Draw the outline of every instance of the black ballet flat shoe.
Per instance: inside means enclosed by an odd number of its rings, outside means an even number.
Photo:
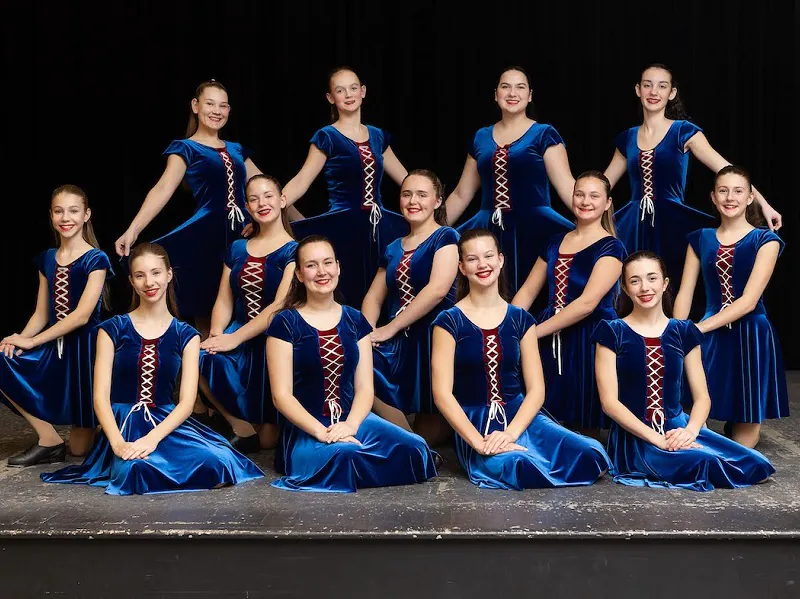
[[[245,455],[250,454],[257,453],[261,450],[259,436],[257,433],[246,437],[233,436],[229,441],[233,448]]]
[[[730,439],[732,439],[732,433],[733,423],[729,421],[727,421],[724,426],[723,428],[723,432],[724,436]]]
[[[443,458],[437,453],[433,453],[433,458],[434,464],[437,470],[440,468],[443,463]]]
[[[41,464],[47,464],[64,462],[66,457],[66,444],[62,443],[58,445],[50,447],[44,447],[36,443],[23,452],[14,456],[9,458],[7,464],[10,467],[26,467]]]

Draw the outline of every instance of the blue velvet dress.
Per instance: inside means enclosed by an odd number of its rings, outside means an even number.
[[[553,235],[571,230],[575,226],[552,209],[550,198],[550,182],[545,168],[544,155],[549,147],[564,143],[562,138],[552,126],[536,122],[518,140],[500,147],[493,138],[493,126],[484,127],[476,132],[470,154],[476,160],[481,182],[482,197],[480,209],[476,215],[458,227],[459,233],[475,228],[487,228],[497,236],[505,259],[505,272],[512,295],[523,284],[540,253]]]
[[[546,338],[540,339],[540,351],[546,384],[546,396],[545,407],[556,420],[583,428],[608,428],[608,421],[601,407],[596,386],[594,366],[594,344],[589,340],[594,329],[601,320],[617,318],[613,303],[620,287],[616,284],[603,298],[592,313],[579,322]],[[575,254],[561,254],[559,249],[566,233],[554,237],[542,255],[548,266],[549,299],[547,308],[539,316],[538,321],[543,322],[556,314],[582,294],[597,261],[604,257],[610,256],[622,262],[626,255],[624,247],[617,238],[610,236],[601,239]]]
[[[686,426],[690,417],[683,411],[680,401],[685,356],[701,343],[701,334],[692,322],[671,319],[659,338],[646,338],[636,333],[621,319],[600,322],[592,337],[593,341],[611,349],[616,355],[619,401],[646,424],[662,434],[672,429]],[[676,487],[706,492],[715,488],[737,488],[761,482],[776,471],[766,457],[704,427],[695,441],[703,448],[674,451],[662,450],[612,422],[608,440],[608,450],[615,482],[633,486]]]
[[[239,483],[262,477],[263,473],[256,465],[231,447],[226,440],[205,426],[189,418],[160,442],[154,452],[145,459],[123,460],[115,455],[105,435],[100,435],[83,463],[40,475],[45,482],[79,484],[105,487],[106,494],[119,495],[164,493],[212,489],[218,486]],[[187,324],[174,319],[164,334],[156,339],[143,339],[136,330],[127,314],[115,316],[99,325],[109,336],[115,347],[111,392],[111,409],[124,439],[129,443],[138,440],[162,422],[174,410],[173,394],[184,348],[199,333]]]
[[[787,417],[789,413],[788,395],[782,353],[776,333],[768,318],[762,297],[755,309],[727,327],[721,327],[704,335],[702,342],[702,356],[711,399],[710,418],[738,423],[760,423],[765,419]],[[782,252],[784,243],[774,231],[755,229],[731,246],[721,246],[714,230],[709,228],[693,232],[688,237],[689,242],[700,261],[705,286],[706,310],[703,319],[709,318],[741,296],[752,272],[758,251],[764,245],[774,241],[779,243]]]
[[[426,315],[411,325],[408,329],[373,349],[375,396],[407,414],[435,411],[431,386],[431,324],[440,312],[453,306],[456,288],[452,287],[447,296]],[[401,238],[389,245],[380,264],[386,270],[387,300],[392,320],[429,283],[435,254],[440,248],[458,243],[458,233],[450,227],[440,227],[414,250],[404,251]]]
[[[6,395],[26,411],[38,418],[52,424],[91,428],[96,426],[93,405],[92,387],[93,383],[92,375],[97,325],[100,321],[102,300],[99,300],[86,324],[61,338],[42,345],[11,358],[0,355],[0,400],[16,413],[16,409],[6,400]],[[106,279],[113,276],[108,256],[99,249],[91,249],[68,265],[62,266],[56,262],[56,249],[49,249],[36,258],[37,269],[47,279],[49,302],[47,328],[51,327],[71,313],[78,305],[91,273],[97,270],[106,270]]]
[[[245,208],[245,185],[247,177],[245,162],[250,153],[238,143],[225,142],[225,148],[216,149],[189,139],[174,140],[165,151],[165,155],[178,154],[185,162],[187,167],[185,179],[195,199],[194,214],[174,230],[155,240],[167,250],[175,276],[175,290],[181,317],[209,317],[216,297],[222,271],[223,259],[230,244],[240,237],[244,224],[250,220]]]
[[[630,254],[641,249],[653,251],[664,260],[669,278],[676,282],[680,281],[685,258],[684,238],[689,232],[714,224],[714,218],[685,204],[686,181],[690,155],[684,151],[684,144],[702,129],[689,121],[677,120],[672,123],[666,135],[655,148],[645,151],[640,150],[637,140],[639,127],[633,127],[619,134],[615,139],[615,146],[627,160],[628,170],[632,196],[630,201],[616,213],[616,224],[619,237]]]
[[[276,414],[269,387],[265,353],[265,340],[263,335],[258,335],[228,352],[212,354],[202,351],[200,355],[200,373],[206,380],[215,397],[226,410],[236,417],[252,423],[276,423]],[[231,269],[229,281],[234,297],[234,320],[225,330],[226,335],[233,333],[259,314],[267,306],[273,302],[287,265],[294,262],[297,243],[293,240],[265,256],[256,257],[249,254],[246,240],[236,240],[230,247],[224,263]]]
[[[525,392],[521,361],[520,343],[525,334],[536,322],[525,310],[509,304],[506,317],[496,329],[484,330],[472,323],[457,306],[441,313],[433,323],[452,335],[456,342],[453,394],[476,429],[483,435],[505,428],[505,423],[512,422],[524,400]],[[517,490],[536,488],[588,485],[596,481],[609,467],[608,457],[599,442],[565,429],[550,418],[544,410],[540,410],[531,423],[515,443],[528,449],[487,456],[479,454],[460,436],[456,434],[456,451],[458,459],[472,483],[484,488]]]
[[[329,492],[355,492],[358,488],[402,485],[423,482],[437,475],[433,453],[422,438],[370,413],[361,424],[355,436],[361,443],[340,442],[329,444],[319,441],[284,418],[275,458],[276,469],[285,476],[271,484],[276,487],[291,490]],[[293,347],[294,396],[311,415],[327,426],[337,421],[345,422],[354,399],[354,377],[359,358],[358,341],[370,333],[371,327],[360,312],[348,306],[343,306],[341,318],[336,327],[327,331],[320,331],[308,324],[295,309],[280,312],[273,319],[266,335],[291,343]]]
[[[347,305],[359,308],[376,274],[379,262],[387,246],[396,239],[408,234],[409,226],[402,216],[383,207],[380,188],[384,172],[383,154],[390,147],[390,139],[387,133],[376,127],[368,126],[369,140],[362,143],[355,142],[341,133],[331,124],[317,131],[309,141],[327,156],[324,172],[329,198],[329,210],[323,214],[292,223],[295,236],[299,241],[310,234],[323,235],[331,240],[342,268],[338,289]]]

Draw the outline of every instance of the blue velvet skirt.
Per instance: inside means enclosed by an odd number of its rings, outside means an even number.
[[[551,419],[544,411],[540,411],[515,443],[524,447],[528,451],[513,451],[490,456],[480,455],[460,436],[456,435],[456,451],[459,462],[473,484],[483,488],[514,490],[590,485],[603,475],[610,465],[607,455],[598,441],[568,430]],[[464,406],[465,412],[472,423],[480,432],[484,432],[488,415],[488,406]],[[521,395],[505,404],[507,422],[511,422],[522,404],[523,396]],[[494,421],[488,432],[501,429]]]
[[[271,484],[276,487],[289,490],[327,492],[354,492],[359,488],[380,487],[421,483],[437,476],[433,453],[422,438],[382,419],[370,413],[361,425],[356,435],[361,445],[348,442],[341,442],[329,444],[319,441],[297,427],[289,425],[283,427],[275,458],[276,470],[286,475]]]
[[[608,450],[612,463],[611,473],[615,482],[632,486],[664,487],[669,488],[675,487],[699,491],[708,491],[718,488],[740,488],[761,482],[776,471],[764,455],[755,450],[747,448],[706,428],[702,429],[696,440],[703,448],[674,451],[665,451],[626,431],[614,423],[611,427],[608,442]],[[664,430],[685,427],[689,420],[688,414],[683,413],[666,421]]]
[[[56,341],[41,345],[12,358],[0,356],[0,390],[24,410],[38,418],[55,425],[71,425],[79,427],[94,428],[96,424],[93,406],[92,377],[96,336],[96,330],[84,327],[64,337],[63,353],[59,359]],[[17,413],[16,409],[0,393],[0,401]]]
[[[189,418],[159,443],[155,451],[145,459],[123,460],[115,455],[105,435],[98,437],[91,451],[82,464],[69,466],[54,472],[40,475],[45,482],[57,483],[86,484],[105,488],[105,493],[115,495],[148,494],[206,490],[221,486],[236,484],[263,477],[262,471],[246,457],[231,447],[226,440],[205,426]],[[123,438],[131,443],[147,434],[154,426],[144,419],[144,412],[140,410],[131,414],[124,426]],[[156,425],[163,421],[176,406],[168,405],[149,410]],[[111,404],[117,422],[120,427],[131,409],[131,404]]]

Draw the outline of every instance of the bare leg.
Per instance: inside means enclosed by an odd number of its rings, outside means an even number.
[[[91,428],[80,427],[72,426],[69,437],[69,450],[72,455],[77,456],[85,456],[91,448],[94,438],[95,429]]]
[[[242,438],[251,436],[256,434],[255,428],[251,424],[244,420],[235,417],[223,408],[212,392],[205,378],[201,376],[199,379],[199,387],[205,396],[214,406],[231,426],[235,435]]]
[[[6,398],[19,412],[35,431],[38,437],[38,442],[41,447],[53,447],[64,443],[62,438],[51,424],[38,418],[27,412],[18,405],[4,393],[3,394]]]
[[[415,432],[424,438],[430,447],[435,447],[441,445],[447,441],[452,433],[452,429],[441,414],[418,413],[415,422]]]
[[[259,436],[260,446],[263,449],[272,449],[276,447],[280,429],[277,425],[269,423],[264,423],[259,428],[258,432]]]
[[[744,446],[751,448],[755,448],[760,439],[760,423],[734,423],[732,430],[732,439]]]
[[[385,403],[376,397],[375,396],[373,406],[373,411],[379,416],[385,420],[402,428],[407,431],[412,432],[412,429],[404,413],[398,409]]]

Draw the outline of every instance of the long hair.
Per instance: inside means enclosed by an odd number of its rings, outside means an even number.
[[[441,199],[441,205],[434,210],[434,219],[436,223],[442,226],[448,226],[447,213],[445,203],[445,189],[443,184],[436,174],[432,170],[426,169],[414,169],[407,174],[401,185],[401,191],[402,186],[409,177],[414,176],[420,176],[426,178],[431,182],[436,199]]]
[[[672,120],[687,120],[689,118],[681,97],[680,89],[678,85],[673,72],[671,68],[661,63],[652,63],[643,68],[640,73],[639,80],[639,84],[641,84],[642,76],[646,70],[653,68],[663,70],[669,73],[671,81],[671,86],[677,90],[674,99],[668,101],[665,110],[665,117]],[[639,106],[640,119],[643,118],[643,109],[640,101]]]
[[[525,78],[528,85],[529,91],[532,94],[531,78],[530,77],[525,69],[516,65],[511,65],[504,68],[497,77],[495,85],[495,91],[497,90],[504,74],[510,71],[515,71],[521,73]],[[526,115],[532,118],[534,106],[532,99],[526,107]]]
[[[331,85],[333,78],[338,74],[342,72],[352,72],[358,80],[360,85],[363,85],[358,75],[355,70],[345,65],[341,65],[329,71],[327,80],[328,90],[333,96]],[[338,120],[339,116],[335,103],[330,105],[330,123],[334,123]]]
[[[67,194],[74,195],[80,198],[82,202],[84,210],[89,211],[90,207],[87,194],[79,187],[71,184],[64,184],[55,189],[51,196],[51,207],[53,199],[62,194]],[[92,247],[99,249],[99,244],[94,231],[91,217],[82,225],[82,238]],[[105,282],[101,296],[103,308],[111,310],[108,286]],[[57,230],[52,228],[59,248],[63,240]]]
[[[301,307],[307,303],[307,290],[304,284],[298,277],[296,272],[292,280],[285,299],[281,307],[281,311],[291,309],[296,309]],[[295,255],[295,261],[298,271],[302,264],[302,255],[307,246],[314,243],[325,243],[329,245],[334,252],[335,258],[335,250],[332,244],[328,238],[320,235],[309,235],[301,240],[298,244]]]
[[[655,261],[658,265],[664,279],[668,278],[665,265],[660,256],[648,250],[642,250],[631,254],[623,262],[620,284],[623,290],[627,289],[626,282],[626,271],[629,264],[640,260],[649,259]],[[629,315],[633,310],[633,301],[624,291],[617,296],[616,309],[619,318],[623,318]],[[671,318],[673,314],[673,299],[670,284],[667,288],[662,297],[662,307],[665,315]]]
[[[145,242],[136,245],[130,252],[128,264],[130,272],[133,273],[133,263],[136,259],[145,255],[154,255],[162,260],[167,270],[171,269],[171,265],[167,251],[160,245],[155,243]],[[166,296],[167,306],[169,311],[174,317],[179,318],[178,306],[174,289],[175,281],[175,275],[173,271],[173,279],[168,283]],[[139,307],[141,301],[139,295],[133,290],[131,305],[129,311],[132,311]]]
[[[219,89],[227,94],[227,89],[222,84],[215,80],[211,79],[200,84],[196,89],[193,98],[194,99],[199,101],[202,94],[206,89],[211,87]],[[198,130],[198,117],[194,112],[190,110],[189,120],[187,126],[185,138],[190,138]]]
[[[611,196],[611,184],[607,177],[601,172],[597,170],[589,170],[582,173],[576,178],[575,184],[577,187],[577,182],[582,179],[592,178],[600,181],[604,186],[607,199]],[[612,236],[617,237],[615,224],[613,202],[603,214],[601,218],[601,226]]]
[[[458,248],[459,262],[463,262],[464,250],[465,244],[475,239],[487,237],[492,240],[499,254],[501,254],[497,237],[489,230],[482,228],[475,228],[467,231],[461,236],[458,242]],[[469,294],[469,282],[466,276],[462,274],[459,268],[456,280],[456,301],[459,301]],[[505,263],[500,271],[498,278],[498,290],[500,295],[504,300],[509,301],[511,297],[509,291],[505,275]]]
[[[723,176],[730,174],[741,176],[747,183],[748,191],[752,193],[752,185],[750,176],[748,171],[741,166],[733,165],[728,165],[718,171],[714,180],[714,190],[716,191],[718,180]],[[755,200],[746,207],[745,218],[753,227],[766,227],[767,223],[762,211],[757,201]]]
[[[282,187],[277,178],[271,175],[260,173],[249,178],[246,183],[245,190],[245,196],[246,198],[251,184],[259,180],[264,180],[273,184],[276,188],[280,196],[282,193]],[[281,221],[284,229],[289,236],[294,238],[293,231],[288,216],[287,211],[284,207],[281,211]],[[260,231],[260,225],[255,220],[251,219],[252,229],[253,231],[251,237],[254,237],[258,235]]]

